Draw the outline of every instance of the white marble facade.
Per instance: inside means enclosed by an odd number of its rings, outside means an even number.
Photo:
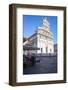
[[[49,23],[47,18],[44,18],[42,24],[42,26],[38,27],[34,34],[33,35],[29,37],[29,44],[33,46],[35,46],[39,48],[41,49],[34,52],[36,53],[54,53],[54,43],[53,38],[54,40],[53,35],[53,34],[50,30],[50,23]]]

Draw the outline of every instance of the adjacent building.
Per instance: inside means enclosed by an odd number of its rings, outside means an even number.
[[[57,53],[58,51],[57,48],[57,44],[54,44],[54,53],[58,54]]]

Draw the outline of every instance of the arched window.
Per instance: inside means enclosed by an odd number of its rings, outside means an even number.
[[[41,52],[42,54],[42,50],[43,50],[41,47]]]
[[[51,52],[52,52],[51,48],[50,51]]]
[[[48,47],[46,47],[46,54],[48,51]]]

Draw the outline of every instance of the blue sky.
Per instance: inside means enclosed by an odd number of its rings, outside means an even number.
[[[38,26],[42,26],[42,22],[45,17],[47,18],[50,24],[50,31],[53,33],[54,37],[54,44],[58,43],[57,42],[57,16],[44,16],[30,15],[23,15],[23,19],[24,25],[23,23],[24,29],[23,27],[24,32],[24,34],[23,32],[24,37],[28,37],[32,35],[35,31],[36,29],[37,31]]]

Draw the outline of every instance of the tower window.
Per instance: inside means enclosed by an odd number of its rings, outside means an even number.
[[[40,37],[41,39],[41,36]]]

